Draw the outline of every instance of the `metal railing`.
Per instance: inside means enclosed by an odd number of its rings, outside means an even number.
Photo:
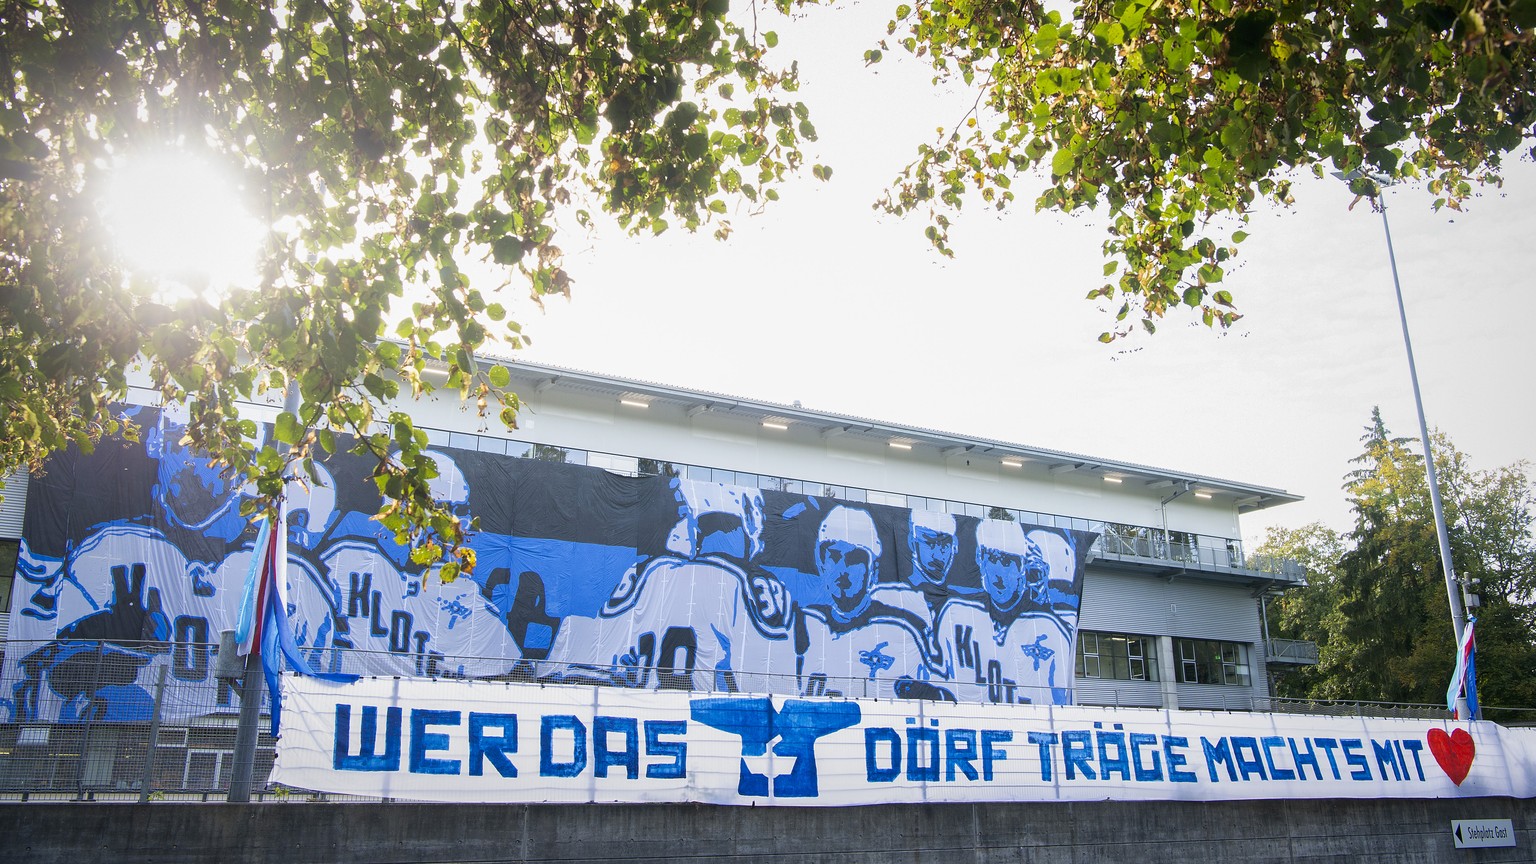
[[[6,662],[0,680],[0,801],[92,801],[225,800],[234,762],[238,689],[210,675],[218,646],[194,643],[32,642],[0,642]],[[509,661],[506,672],[483,680],[539,683],[551,686],[658,686],[698,692],[769,692],[791,695],[882,699],[943,696],[916,688],[947,685],[944,681],[914,682],[905,679],[808,677],[753,672],[722,675],[714,671],[651,670],[668,678],[640,683],[632,666],[559,668],[543,662]],[[1379,702],[1303,700],[1267,697],[1246,688],[1206,688],[1185,708],[1327,715],[1445,719],[1444,706]],[[274,758],[274,743],[263,720],[255,764],[255,800],[349,800],[353,798],[277,788],[267,784]],[[1080,705],[1150,707],[1145,687],[1134,694],[1096,688],[1092,694],[1082,691]],[[368,652],[338,649],[331,668],[359,672],[382,667]],[[1536,722],[1536,709],[1485,709],[1489,716],[1507,722]],[[960,693],[960,699],[986,699],[982,693]]]
[[[1302,714],[1328,716],[1346,716],[1425,719],[1435,720],[1448,718],[1450,714],[1443,704],[1405,703],[1362,700],[1320,700],[1279,697],[1261,697],[1255,699],[1255,709],[1271,713]]]
[[[15,642],[0,642],[4,673],[0,678],[0,800],[223,800],[229,788],[234,761],[240,688],[213,676],[219,646],[192,642]],[[465,657],[428,665],[435,673],[418,677],[464,680],[464,675],[439,670],[500,668],[504,673],[475,676],[479,681],[540,683],[552,686],[610,686],[673,689],[703,693],[770,693],[804,697],[955,699],[937,688],[968,686],[879,676],[847,677],[744,671],[689,670],[584,664],[566,667],[546,662]],[[313,668],[367,675],[398,667],[400,657],[352,649],[330,648],[303,652]],[[294,793],[267,785],[275,756],[264,705],[253,775],[256,799],[287,799]],[[1025,685],[1009,685],[1007,699],[1031,696],[1038,702],[1051,702],[1050,691],[1031,694]],[[985,701],[985,685],[980,692],[963,693],[959,699]]]
[[[1179,532],[1165,532],[1160,529],[1116,523],[1103,524],[1101,535],[1092,548],[1101,557],[1150,559],[1186,565],[1205,570],[1222,570],[1264,573],[1297,584],[1305,584],[1306,569],[1296,561],[1265,555],[1245,555],[1240,542],[1234,539],[1207,537]]]
[[[1316,642],[1298,640],[1272,639],[1265,643],[1265,663],[1284,663],[1302,665],[1316,665],[1319,661],[1319,648]]]

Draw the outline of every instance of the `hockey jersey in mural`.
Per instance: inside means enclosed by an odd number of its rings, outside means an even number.
[[[474,572],[447,583],[419,565],[371,518],[382,504],[367,459],[342,453],[316,465],[315,475],[290,484],[285,596],[289,624],[302,658],[313,670],[383,676],[517,679],[635,688],[1058,704],[1070,702],[1076,625],[1090,533],[665,476],[630,477],[556,460],[564,451],[540,447],[533,459],[438,447],[433,494],[473,526]],[[30,482],[0,701],[0,719],[15,721],[145,720],[161,667],[174,682],[210,682],[220,631],[233,629],[257,533],[238,512],[246,491],[181,445],[181,426],[151,408],[125,412],[142,428],[141,442],[105,441],[92,453],[60,452]],[[167,716],[207,713],[207,703],[180,702],[172,692]],[[223,686],[215,710],[232,709],[238,697]]]

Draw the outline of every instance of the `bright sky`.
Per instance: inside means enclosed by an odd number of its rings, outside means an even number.
[[[1353,524],[1340,485],[1374,404],[1395,434],[1417,436],[1416,419],[1380,217],[1338,185],[1301,178],[1292,211],[1261,210],[1252,221],[1240,260],[1225,282],[1246,317],[1229,333],[1210,332],[1194,318],[1170,317],[1155,335],[1104,347],[1095,338],[1110,325],[1109,311],[1081,298],[1102,283],[1103,216],[1036,214],[1030,184],[1014,183],[1022,203],[1003,216],[974,203],[950,232],[957,259],[939,258],[922,236],[925,221],[882,217],[869,206],[934,129],[957,122],[975,95],[930,88],[926,68],[897,53],[867,70],[861,54],[883,36],[887,13],[878,5],[812,10],[779,30],[786,58],[800,59],[802,91],[821,139],[809,152],[836,170],[832,182],[798,181],[762,214],[734,213],[735,235],[725,243],[680,232],[632,240],[610,231],[568,256],[574,298],[520,318],[534,343],[526,359],[604,373],[999,439],[1282,488],[1308,499],[1245,517],[1244,535],[1254,542],[1268,525],[1298,526],[1317,519],[1342,530]],[[1427,417],[1484,469],[1536,456],[1530,433],[1536,413],[1525,371],[1536,367],[1536,290],[1536,165],[1514,162],[1503,190],[1489,190],[1465,213],[1432,214],[1427,193],[1406,187],[1387,195]]]

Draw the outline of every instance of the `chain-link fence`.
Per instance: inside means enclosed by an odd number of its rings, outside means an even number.
[[[209,674],[216,646],[191,643],[123,643],[88,641],[27,643],[3,642],[5,665],[0,681],[0,752],[0,796],[7,798],[71,799],[176,797],[219,798],[227,792],[232,768],[239,700],[235,687]],[[270,772],[273,756],[272,737],[261,734],[254,775],[264,779]]]
[[[0,800],[223,800],[231,785],[240,702],[237,684],[215,677],[217,645],[197,643],[39,642],[0,642],[4,663],[0,681]],[[912,687],[935,687],[945,682],[896,681],[875,676],[845,679],[754,673],[748,678],[713,672],[656,669],[657,681],[633,681],[633,667],[559,669],[522,660],[494,680],[548,682],[562,676],[567,684],[660,687],[701,692],[769,692],[808,696],[876,698],[945,698],[940,692],[912,692]],[[1237,704],[1200,708],[1322,715],[1445,719],[1444,706],[1373,702],[1320,701],[1268,698],[1245,692]],[[337,800],[342,797],[273,788],[267,783],[275,753],[264,704],[254,768],[254,800]],[[384,659],[349,650],[337,652],[316,667],[360,673],[379,668]],[[1536,723],[1536,709],[1485,708],[1485,717],[1514,725]],[[445,662],[431,665],[429,677],[462,678],[441,670],[480,665]],[[1089,699],[1095,704],[1115,705],[1097,690]]]
[[[5,663],[0,678],[0,800],[220,800],[228,793],[234,762],[240,700],[238,683],[216,677],[218,645],[196,642],[0,641]],[[462,669],[506,668],[489,680],[673,689],[697,692],[765,692],[807,696],[874,698],[946,698],[931,683],[872,675],[858,678],[669,668],[658,658],[654,668],[643,664],[559,666],[545,662],[436,657],[421,666],[419,677],[463,678]],[[305,653],[312,668],[365,675],[394,667],[399,659],[351,649],[330,648]],[[263,686],[262,718],[253,775],[256,798],[293,799],[293,793],[266,785],[275,756]],[[1028,694],[1010,681],[1008,697],[1050,701],[1051,693]],[[337,799],[304,793],[302,797]]]

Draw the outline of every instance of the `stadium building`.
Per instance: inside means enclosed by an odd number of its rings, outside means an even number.
[[[1050,544],[1070,545],[1078,580],[1058,572],[1052,579],[1075,597],[1057,610],[1066,639],[1033,637],[1045,652],[1075,652],[1071,671],[1060,656],[1048,699],[1039,694],[1017,700],[1114,706],[1245,710],[1266,708],[1272,669],[1315,661],[1315,645],[1267,640],[1261,611],[1266,598],[1302,583],[1305,575],[1293,562],[1266,560],[1244,551],[1239,516],[1299,499],[1283,490],[1094,457],[535,364],[516,363],[511,386],[525,402],[515,434],[464,410],[452,394],[410,406],[438,454],[472,453],[568,466],[562,477],[594,476],[597,470],[627,477],[675,478],[674,487],[745,489],[798,497],[828,509],[821,539],[835,520],[845,534],[866,510],[916,513],[910,523],[872,525],[875,557],[900,558],[863,586],[879,609],[912,611],[910,630],[929,630],[931,659],[957,681],[943,696],[986,679],[985,668],[964,677],[953,661],[968,662],[964,644],[940,645],[960,625],[940,624],[942,599],[929,585],[929,609],[916,600],[924,583],[914,532],[927,531],[947,544],[927,561],[973,574],[947,594],[987,609],[982,571],[969,565],[979,549],[969,526],[1011,522],[1033,530],[1011,534],[1020,551],[1050,559]],[[28,495],[22,476],[10,478],[0,522],[0,558],[8,612],[26,603],[35,586],[13,577]],[[558,639],[532,652],[495,644],[484,637],[454,643],[459,650],[544,659],[536,673],[571,681]],[[887,669],[850,660],[852,671],[901,672],[888,646],[874,655]],[[839,609],[827,601],[828,650],[837,650]],[[275,406],[251,406],[255,419],[272,419]],[[496,674],[495,659],[464,674]],[[848,695],[898,695],[863,686]],[[530,624],[522,620],[513,641],[525,641]],[[418,659],[394,671],[425,672]],[[211,528],[202,516],[177,521]],[[892,593],[896,585],[909,589],[905,602]],[[331,493],[325,509],[342,509]],[[208,626],[192,634],[216,639]],[[338,567],[339,557],[313,566]],[[102,523],[125,514],[102,513]],[[485,600],[492,592],[479,578]]]
[[[284,530],[265,532],[238,515],[244,492],[183,447],[177,417],[138,389],[140,440],[55,455],[43,475],[8,479],[0,532],[6,636],[0,682],[1,849],[52,850],[58,860],[106,851],[121,859],[216,858],[307,860],[774,860],[797,857],[1077,861],[1085,859],[1461,860],[1463,846],[1501,846],[1478,860],[1528,860],[1536,741],[1528,731],[1445,717],[1332,716],[1272,710],[1271,680],[1286,668],[1317,661],[1315,645],[1267,639],[1264,603],[1306,580],[1299,566],[1249,555],[1241,540],[1241,515],[1299,499],[1283,490],[1070,453],[541,365],[515,362],[510,375],[524,406],[512,434],[447,395],[407,406],[438,465],[433,495],[475,523],[476,571],[445,585],[371,521],[381,502],[366,459],[336,455],[290,490]],[[233,793],[239,698],[217,638],[237,626],[246,585],[279,586],[267,618],[268,695],[252,773],[258,798],[307,806],[200,807]],[[273,421],[276,403],[248,406],[251,420]],[[149,808],[80,803],[160,800]]]

